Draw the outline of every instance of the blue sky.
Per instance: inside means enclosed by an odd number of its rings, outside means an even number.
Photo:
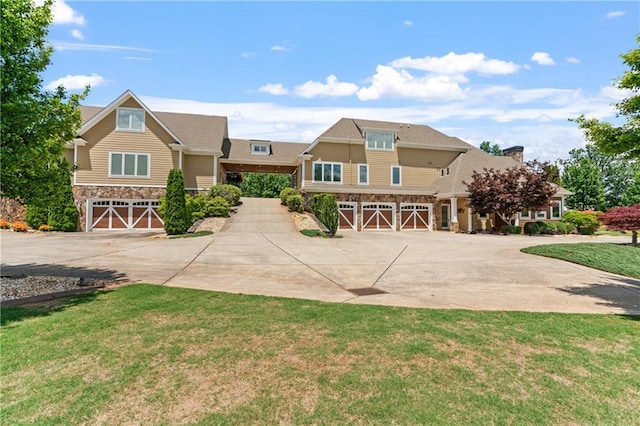
[[[526,159],[554,160],[567,157],[570,149],[584,145],[583,135],[569,119],[581,114],[616,122],[614,103],[628,95],[615,89],[615,82],[626,70],[619,55],[638,46],[636,38],[640,33],[640,2],[207,2],[170,2],[158,1],[122,2],[57,0],[48,39],[55,49],[51,65],[43,75],[45,87],[53,88],[60,84],[73,91],[91,83],[86,105],[106,105],[129,88],[153,110],[228,116],[231,137],[310,142],[342,116],[424,124],[478,146],[484,139],[503,146],[524,145]]]

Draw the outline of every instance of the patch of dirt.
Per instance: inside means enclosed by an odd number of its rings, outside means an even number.
[[[211,231],[215,233],[219,232],[225,225],[228,218],[220,217],[211,217],[209,218],[205,218],[201,224],[200,224],[196,230],[196,232],[203,231]]]
[[[307,212],[302,213],[292,212],[292,216],[295,222],[296,227],[298,231],[304,230],[317,229],[323,229],[322,225],[314,219],[313,215]]]

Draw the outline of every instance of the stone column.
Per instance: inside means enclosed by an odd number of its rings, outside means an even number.
[[[452,196],[450,200],[451,204],[450,209],[451,218],[450,231],[453,232],[458,232],[459,230],[459,225],[457,215],[457,198]]]

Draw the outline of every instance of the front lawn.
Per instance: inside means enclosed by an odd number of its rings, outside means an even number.
[[[626,316],[547,314],[415,309],[322,303],[313,301],[236,295],[147,285],[131,285],[106,293],[81,296],[41,308],[2,308],[1,424],[179,424],[196,422],[208,424],[640,424],[640,318]]]
[[[522,252],[548,257],[560,259],[597,269],[617,274],[640,279],[640,247],[634,247],[630,245],[615,244],[609,243],[578,243],[576,244],[554,244],[534,246],[521,249]]]

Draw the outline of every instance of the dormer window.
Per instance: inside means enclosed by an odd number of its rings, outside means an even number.
[[[261,155],[269,155],[270,153],[270,144],[266,143],[252,143],[251,146],[251,152],[252,154]]]
[[[393,151],[393,144],[395,137],[394,133],[378,132],[371,132],[367,131],[366,133],[367,149],[372,150],[378,150]]]
[[[117,124],[116,130],[121,131],[130,131],[143,132],[144,130],[145,114],[143,109],[129,108],[117,108]]]

